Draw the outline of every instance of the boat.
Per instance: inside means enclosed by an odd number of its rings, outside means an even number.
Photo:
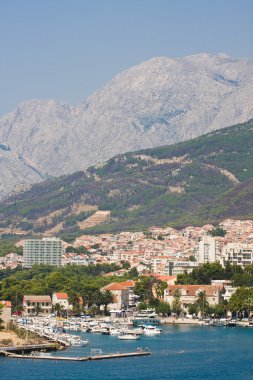
[[[139,336],[134,334],[120,334],[122,335],[118,335],[118,339],[121,340],[135,340],[139,339]]]
[[[90,342],[87,340],[83,340],[78,336],[71,336],[68,340],[71,345],[74,346],[85,346]]]
[[[223,325],[226,327],[236,327],[237,326],[237,322],[234,320],[232,320],[227,322]]]
[[[161,334],[162,330],[157,328],[157,327],[150,325],[148,325],[144,327],[143,334],[148,336],[152,336],[156,335]]]
[[[121,331],[120,330],[115,328],[111,328],[109,332],[110,332],[110,335],[115,336],[117,336],[121,334]]]
[[[147,325],[157,325],[161,324],[161,320],[158,318],[156,313],[154,309],[145,309],[147,310],[142,310],[132,319],[132,323],[134,326]]]

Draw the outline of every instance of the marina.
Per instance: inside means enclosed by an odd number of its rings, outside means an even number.
[[[83,338],[89,337],[89,344],[85,346],[71,346],[62,351],[50,352],[49,357],[58,357],[75,358],[71,360],[54,359],[44,360],[29,357],[24,359],[17,357],[10,358],[6,357],[0,357],[1,375],[1,380],[25,380],[36,377],[37,380],[43,380],[47,372],[47,380],[65,380],[69,379],[76,380],[82,378],[110,380],[126,380],[130,378],[134,380],[168,379],[168,373],[170,380],[177,380],[181,378],[188,380],[209,380],[213,379],[220,380],[239,380],[243,378],[251,379],[253,370],[253,354],[250,348],[253,337],[253,328],[210,328],[198,325],[162,325],[162,333],[152,336],[141,335],[137,341],[133,340],[125,341],[118,340],[116,336],[99,334],[92,334],[80,331],[74,333]],[[117,354],[136,353],[142,348],[142,353],[147,348],[151,355],[128,356],[121,360],[112,356],[110,360],[87,360],[85,365],[77,365],[79,361],[74,359],[86,357],[109,355],[113,352]]]

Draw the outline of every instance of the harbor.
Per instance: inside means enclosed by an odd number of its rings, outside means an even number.
[[[74,379],[78,380],[82,378],[110,380],[144,379],[148,380],[157,379],[157,372],[159,368],[159,378],[166,379],[169,373],[171,380],[177,380],[181,378],[189,380],[193,378],[197,380],[207,379],[226,380],[233,379],[250,378],[253,370],[252,353],[250,349],[253,336],[253,329],[243,328],[211,328],[199,325],[181,324],[167,325],[162,325],[162,333],[154,336],[141,335],[138,340],[121,341],[114,336],[95,333],[95,334],[78,331],[74,333],[83,337],[89,336],[89,344],[85,346],[71,346],[62,351],[52,351],[48,354],[40,353],[48,359],[38,359],[36,355],[20,357],[0,357],[1,370],[7,375],[2,380],[24,380],[37,376],[38,380],[42,380],[46,372],[48,380]],[[90,357],[100,357],[96,360],[85,360],[85,365],[78,365],[78,358],[88,358]],[[136,355],[141,346],[143,351],[147,347],[151,355],[146,354]],[[131,353],[130,357],[121,355],[125,353]],[[215,366],[209,364],[215,362]],[[104,356],[109,358],[104,360]]]

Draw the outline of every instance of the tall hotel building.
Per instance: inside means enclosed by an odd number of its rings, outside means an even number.
[[[24,241],[23,251],[24,263],[24,267],[31,268],[35,264],[44,264],[56,266],[62,266],[63,245],[63,241],[58,238],[44,238],[42,239],[28,239]]]

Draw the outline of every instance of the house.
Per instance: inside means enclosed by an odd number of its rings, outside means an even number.
[[[114,282],[102,288],[102,290],[106,290],[110,291],[113,295],[114,297],[114,301],[112,304],[108,305],[110,310],[118,310],[122,308],[128,308],[128,307],[133,305],[134,299],[133,288],[134,290],[135,285],[135,281],[131,280],[127,280],[129,281],[120,282],[118,283]]]
[[[176,290],[180,290],[181,295],[180,300],[183,311],[187,312],[187,309],[190,304],[194,304],[198,297],[199,292],[205,292],[207,301],[209,305],[213,305],[218,304],[223,300],[222,296],[224,292],[224,285],[169,285],[164,292],[164,301],[170,303],[171,307],[174,300],[174,295]]]
[[[0,304],[3,305],[3,308],[0,309],[0,317],[4,322],[5,324],[9,322],[11,318],[12,313],[11,312],[11,306],[12,306],[10,301],[6,301],[2,300],[4,301],[0,301]]]
[[[40,313],[45,314],[50,314],[52,311],[52,301],[50,296],[48,295],[25,295],[23,298],[23,314],[26,316],[33,314],[36,314]]]
[[[52,298],[52,303],[54,307],[56,304],[60,304],[63,308],[63,310],[67,310],[69,309],[68,294],[66,293],[53,293]]]

